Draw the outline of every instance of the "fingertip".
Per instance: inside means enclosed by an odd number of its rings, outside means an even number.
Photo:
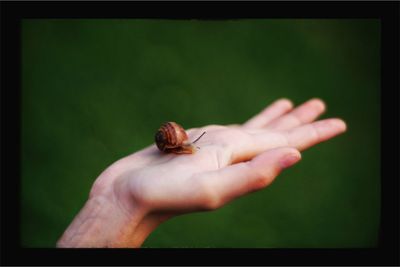
[[[295,155],[300,159],[298,160],[302,159],[302,155],[300,151],[294,148],[293,147],[293,151],[292,149],[294,155]]]
[[[280,150],[283,155],[293,155],[299,158],[301,158],[301,154],[299,150],[293,147],[282,147],[280,148],[276,148],[276,150]]]
[[[347,131],[347,124],[344,122],[345,121],[339,118],[334,118],[336,119],[333,119],[335,124],[340,131],[343,132]]]
[[[278,100],[277,99],[276,104],[278,104],[286,108],[287,109],[292,109],[294,106],[293,102],[290,99],[286,98],[282,98]]]
[[[324,101],[322,99],[318,98],[313,98],[308,102],[318,109],[321,113],[326,111],[326,105]]]
[[[283,170],[284,169],[294,165],[295,164],[299,161],[301,160],[301,156],[300,152],[296,150],[297,151],[286,154],[280,161],[280,164]]]

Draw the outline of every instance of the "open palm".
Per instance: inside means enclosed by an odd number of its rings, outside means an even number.
[[[129,210],[131,203],[135,203],[148,212],[163,214],[167,218],[190,211],[215,209],[238,197],[263,188],[270,184],[281,170],[294,164],[301,158],[299,151],[306,149],[318,143],[329,139],[345,131],[346,127],[345,123],[339,119],[327,119],[314,122],[317,117],[325,111],[325,105],[320,99],[312,99],[294,109],[290,100],[282,99],[275,102],[242,125],[234,125],[226,126],[212,125],[187,130],[189,140],[193,140],[205,131],[207,133],[195,144],[201,148],[195,154],[167,154],[160,151],[153,145],[126,157],[118,161],[108,168],[97,180],[92,190],[91,195],[98,195],[112,188],[116,199]]]

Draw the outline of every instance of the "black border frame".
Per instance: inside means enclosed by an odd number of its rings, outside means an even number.
[[[60,2],[19,2],[1,1],[1,8],[1,239],[1,263],[7,265],[11,264],[26,265],[35,264],[46,265],[53,264],[66,265],[75,263],[104,265],[108,264],[157,265],[173,264],[178,265],[199,265],[211,263],[225,265],[399,265],[399,170],[398,166],[399,134],[399,93],[399,2],[239,2]],[[365,249],[145,249],[121,249],[115,250],[95,249],[49,249],[21,248],[19,242],[19,200],[20,102],[21,39],[20,32],[22,18],[159,18],[182,19],[287,18],[375,18],[381,20],[381,109],[382,113],[381,156],[381,183],[382,187],[381,200],[381,223],[379,244],[377,248]]]

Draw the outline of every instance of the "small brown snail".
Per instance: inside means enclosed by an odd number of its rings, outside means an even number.
[[[174,122],[166,122],[160,127],[155,135],[155,141],[158,148],[160,150],[167,153],[184,154],[192,154],[196,152],[196,148],[193,144],[197,142],[205,133],[205,132],[193,142],[189,142],[187,133],[185,131],[182,126]]]

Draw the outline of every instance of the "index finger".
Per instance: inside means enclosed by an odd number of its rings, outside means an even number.
[[[294,128],[289,131],[285,131],[279,132],[261,129],[249,131],[247,134],[237,135],[235,139],[234,135],[231,136],[233,137],[224,139],[230,152],[230,163],[234,163],[248,160],[261,153],[269,149],[287,146],[295,148],[302,151],[315,145],[321,142],[326,141],[346,131],[346,125],[342,119],[327,119]]]

